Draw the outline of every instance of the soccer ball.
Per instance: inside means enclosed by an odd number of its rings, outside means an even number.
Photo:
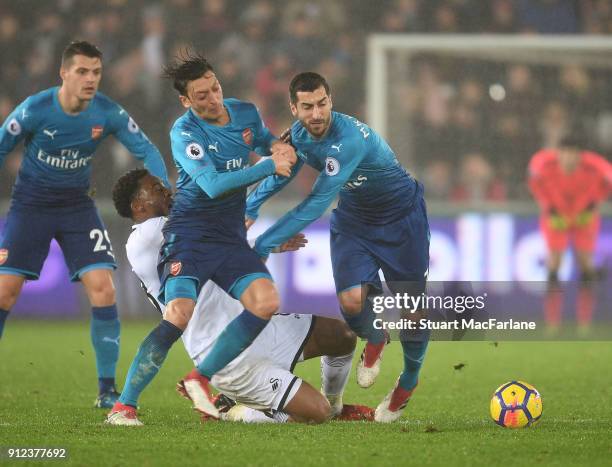
[[[543,410],[541,397],[538,391],[531,385],[527,383],[519,381],[511,381],[497,388],[493,395],[490,405],[490,413],[493,420],[499,425],[508,428],[522,428],[534,425],[540,418]]]

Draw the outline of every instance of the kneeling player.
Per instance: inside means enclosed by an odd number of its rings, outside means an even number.
[[[274,316],[269,324],[251,346],[213,377],[212,384],[228,397],[253,409],[273,412],[277,421],[286,421],[289,415],[294,421],[319,423],[342,413],[342,395],[349,375],[356,337],[344,323],[337,320],[309,315],[291,314]],[[158,252],[163,242],[162,228],[172,202],[171,194],[158,179],[144,170],[134,170],[121,177],[114,188],[113,196],[116,209],[121,216],[132,218],[136,223],[126,245],[129,260],[135,273],[141,280],[148,296],[162,314],[164,308],[156,299],[160,286],[156,265]],[[195,312],[182,337],[188,353],[196,365],[207,355],[216,339],[230,321],[243,311],[242,305],[209,280],[199,294]],[[293,374],[292,370],[298,361],[321,356],[323,394]],[[108,423],[118,425],[141,425],[136,413],[136,403],[129,405],[117,402],[107,417]],[[178,385],[183,389],[190,384],[190,394],[205,396],[199,385],[199,373],[194,369],[187,378]],[[252,410],[241,410],[239,416],[232,415],[231,420],[258,421],[263,417]],[[305,244],[304,237],[300,235],[283,245],[280,251],[296,250]],[[372,418],[372,410],[359,407],[354,415]],[[126,388],[139,383],[128,378]]]

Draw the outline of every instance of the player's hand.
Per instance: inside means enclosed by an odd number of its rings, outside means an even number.
[[[576,216],[575,221],[575,225],[578,227],[583,227],[587,225],[592,221],[594,217],[594,213],[593,210],[588,209],[584,211],[583,211]]]
[[[255,219],[252,219],[248,217],[246,217],[245,220],[245,225],[247,231],[255,222]]]
[[[559,214],[550,215],[548,221],[550,229],[561,231],[569,229],[570,223],[566,217]]]
[[[273,146],[271,157],[275,165],[275,174],[280,176],[289,177],[291,174],[291,170],[293,166],[298,160],[293,147],[284,143],[278,143]]]
[[[277,247],[271,252],[276,253],[280,253],[292,251],[296,251],[306,246],[308,241],[303,233],[298,233],[290,239],[278,247]]]

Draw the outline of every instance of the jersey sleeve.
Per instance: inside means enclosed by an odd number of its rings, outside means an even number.
[[[255,190],[250,193],[247,199],[246,210],[246,217],[256,220],[259,214],[259,210],[264,203],[271,197],[277,193],[287,185],[297,174],[304,164],[303,160],[299,159],[292,168],[290,177],[284,177],[277,175],[273,175],[266,178],[259,184]]]
[[[530,190],[541,209],[547,212],[553,209],[560,213],[564,213],[568,211],[568,207],[561,194],[555,187],[554,179],[552,181],[548,171],[550,167],[551,155],[548,150],[543,150],[536,153],[532,158],[529,164],[528,171],[528,185]]]
[[[149,139],[134,120],[126,111],[119,106],[111,112],[111,130],[114,135],[135,157],[143,162],[146,169],[154,175],[160,178],[166,186],[170,186],[167,172],[163,157],[157,148]]]
[[[583,187],[576,195],[574,202],[574,210],[573,215],[577,215],[589,208],[592,208],[606,199],[612,189],[612,165],[601,155],[591,152],[584,153],[584,161],[589,165],[592,170],[591,175],[588,179],[584,180]]]
[[[31,102],[31,98],[28,98],[17,106],[7,118],[0,128],[0,167],[6,157],[23,139],[34,131],[34,118],[33,113],[30,109]]]
[[[271,146],[277,139],[270,131],[265,124],[257,108],[255,108],[257,116],[257,124],[255,130],[254,146],[255,152],[261,156],[266,156],[270,154],[270,150]]]
[[[261,257],[267,257],[272,250],[302,230],[325,213],[328,207],[334,200],[343,186],[349,179],[366,154],[365,142],[354,137],[351,141],[343,140],[344,147],[342,152],[334,157],[327,157],[324,170],[320,174],[314,184],[311,192],[306,199],[286,214],[262,234],[256,241],[255,250]]]
[[[269,159],[245,169],[228,172],[218,172],[210,155],[203,150],[204,143],[196,140],[191,136],[191,132],[182,131],[178,128],[171,131],[171,143],[173,156],[176,161],[209,197],[215,198],[229,191],[247,186],[273,174],[275,170],[274,162]]]

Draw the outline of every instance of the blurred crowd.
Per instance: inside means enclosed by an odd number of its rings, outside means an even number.
[[[160,78],[161,67],[189,45],[204,52],[214,65],[226,95],[256,102],[269,127],[278,134],[292,122],[287,105],[287,82],[296,71],[317,70],[331,82],[336,110],[365,118],[365,49],[367,36],[372,33],[612,34],[612,1],[606,0],[383,0],[376,1],[332,0],[45,0],[0,1],[0,49],[3,55],[0,70],[0,117],[2,121],[15,106],[30,94],[59,83],[58,70],[62,48],[72,39],[86,39],[98,45],[103,52],[105,69],[101,90],[122,104],[161,149],[171,167],[167,133],[172,122],[182,111],[171,85]],[[458,201],[503,200],[524,197],[524,171],[530,155],[541,146],[554,144],[576,121],[587,122],[600,137],[593,143],[604,152],[610,149],[606,136],[612,117],[607,70],[575,65],[549,66],[515,63],[488,63],[424,55],[416,59],[409,75],[394,86],[393,126],[390,137],[402,163],[426,183],[428,197]],[[104,164],[106,169],[94,171],[94,183],[102,196],[108,196],[112,182],[133,161],[119,145],[108,143],[96,164]],[[6,198],[19,163],[19,153],[13,154],[0,170],[0,198]],[[306,171],[290,189],[295,196],[308,192],[315,174]]]

